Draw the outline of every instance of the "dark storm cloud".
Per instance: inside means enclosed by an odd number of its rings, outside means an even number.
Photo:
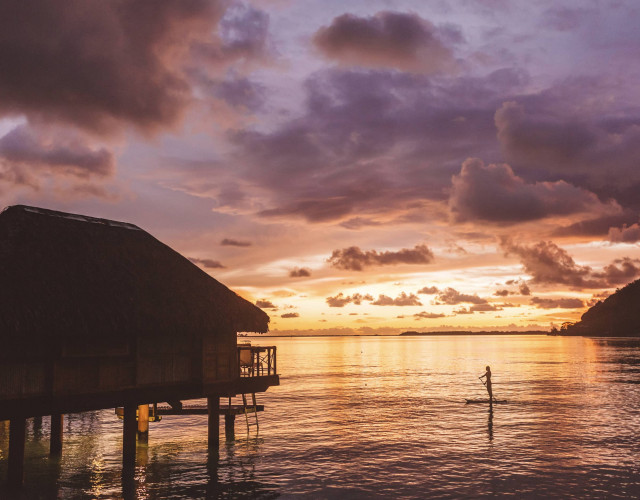
[[[264,309],[277,309],[277,305],[276,307],[271,301],[262,299],[263,300],[257,300],[255,304],[258,307]]]
[[[61,121],[98,132],[108,131],[121,123],[130,123],[146,132],[177,122],[189,99],[190,86],[182,71],[182,55],[193,39],[208,37],[223,13],[216,2],[201,0],[169,0],[161,2],[129,1],[87,2],[83,0],[64,1],[64,8],[55,0],[19,1],[9,0],[0,3],[0,66],[2,70],[0,81],[0,113],[9,114],[24,113],[31,118],[49,121]]]
[[[398,297],[394,298],[382,294],[371,304],[378,306],[418,306],[422,305],[418,298],[415,294],[411,294],[407,295],[405,292],[401,292],[401,293]]]
[[[615,91],[603,78],[577,78],[565,81],[538,94],[520,97],[516,100],[507,101],[496,111],[495,120],[500,144],[506,160],[533,175],[562,176],[567,180],[597,194],[602,200],[613,198],[626,207],[638,207],[637,192],[640,181],[636,160],[640,155],[640,115],[637,106],[629,106],[623,99],[610,101],[601,98],[604,91],[610,93]]]
[[[424,311],[412,315],[417,320],[424,319],[428,319],[441,318],[447,316],[443,313],[432,313]]]
[[[224,238],[220,243],[221,246],[227,246],[244,247],[248,247],[252,245],[251,242],[247,241],[242,241],[228,238]]]
[[[578,265],[566,251],[550,241],[543,241],[531,246],[519,245],[507,240],[503,240],[502,247],[506,255],[512,254],[517,255],[520,259],[525,271],[532,276],[532,283],[549,284],[563,284],[575,288],[604,288],[626,283],[640,276],[640,260],[627,257],[615,260],[598,272],[593,271],[590,267]]]
[[[449,205],[453,219],[458,222],[473,220],[482,220],[492,222],[510,224],[539,219],[554,215],[565,215],[582,212],[603,206],[595,194],[562,181],[529,183],[515,174],[508,164],[492,164],[485,166],[483,162],[476,158],[468,158],[463,164],[459,174],[453,176]]]
[[[92,148],[86,145],[78,137],[65,137],[59,133],[52,139],[33,130],[25,124],[14,129],[0,139],[0,162],[4,167],[5,173],[9,170],[22,170],[24,174],[41,174],[45,169],[48,173],[67,175],[80,178],[85,178],[90,176],[105,177],[110,176],[114,173],[115,161],[112,153],[104,148]]]
[[[356,271],[362,271],[365,267],[391,265],[404,264],[411,264],[415,265],[432,263],[434,256],[432,252],[426,245],[417,245],[412,249],[402,249],[398,251],[387,251],[379,252],[375,250],[362,251],[359,247],[354,246],[342,249],[334,250],[331,256],[327,261],[334,267],[340,269]]]
[[[208,259],[193,258],[189,258],[190,261],[197,265],[200,265],[206,269],[217,269],[226,268],[219,261]]]
[[[439,291],[438,287],[432,286],[426,286],[416,292],[419,294],[437,294]]]
[[[636,223],[629,226],[625,225],[621,227],[613,227],[609,229],[608,236],[609,241],[616,243],[634,243],[640,241],[640,225]]]
[[[533,297],[530,302],[530,303],[538,308],[546,309],[559,308],[571,309],[572,308],[581,308],[585,306],[582,300],[575,298],[560,298],[556,299],[552,298],[545,298]]]
[[[244,177],[252,180],[267,196],[266,208],[259,213],[264,217],[303,218],[310,222],[341,222],[350,229],[391,223],[393,214],[405,218],[412,213],[425,215],[420,205],[427,200],[443,200],[453,174],[467,156],[481,154],[494,158],[498,154],[493,116],[504,95],[523,85],[527,77],[514,70],[499,70],[483,78],[450,78],[436,83],[423,76],[386,71],[347,71],[334,69],[314,73],[305,83],[307,97],[305,113],[268,133],[247,130],[230,132],[228,137],[236,147],[234,162],[241,166]]]
[[[463,303],[469,303],[478,305],[487,303],[486,299],[482,298],[475,294],[474,295],[464,294],[450,287],[449,287],[438,294],[434,303],[439,304],[455,305]]]
[[[335,18],[330,26],[321,28],[314,36],[313,41],[324,55],[341,63],[373,67],[386,67],[418,72],[434,72],[452,70],[456,65],[451,48],[447,45],[446,41],[458,41],[462,38],[459,32],[452,28],[437,28],[427,21],[412,13],[380,12],[371,17],[360,17],[350,14],[345,14]]]
[[[356,305],[360,305],[364,301],[372,301],[375,299],[369,294],[364,295],[357,293],[350,296],[345,296],[341,291],[339,294],[333,297],[327,297],[326,301],[329,307],[343,307],[348,304],[352,303]]]
[[[302,277],[310,277],[311,275],[311,270],[308,268],[303,268],[305,267],[301,268],[295,268],[289,271],[289,277],[295,278]]]

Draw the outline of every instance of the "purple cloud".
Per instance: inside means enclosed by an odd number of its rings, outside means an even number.
[[[485,166],[483,162],[476,158],[470,158],[463,163],[460,174],[453,176],[449,206],[453,219],[458,222],[477,220],[509,224],[538,219],[554,215],[567,215],[596,209],[601,210],[605,208],[596,195],[583,189],[571,185],[563,181],[527,183],[521,178],[515,175],[510,166],[505,164],[493,164]]]
[[[26,113],[30,118],[61,121],[99,133],[109,131],[121,123],[131,124],[146,132],[175,123],[190,100],[190,84],[183,71],[181,54],[186,55],[192,40],[209,38],[222,13],[217,3],[203,0],[171,0],[151,5],[144,2],[98,2],[89,7],[81,0],[68,0],[63,10],[55,0],[40,0],[32,2],[1,2],[0,7],[0,63],[4,74],[0,82],[0,114]]]
[[[380,12],[374,16],[365,18],[347,14],[335,18],[330,26],[321,28],[314,36],[313,41],[318,49],[326,56],[342,63],[360,66],[394,68],[416,72],[427,73],[453,70],[456,65],[451,48],[444,42],[447,38],[451,39],[455,33],[450,29],[439,29],[417,15],[408,13]]]
[[[608,232],[608,238],[610,242],[617,243],[634,243],[640,241],[640,225],[637,223],[627,226],[626,224],[621,227],[611,227]]]
[[[432,251],[425,244],[417,245],[412,249],[402,249],[398,251],[387,251],[379,252],[375,250],[362,251],[359,247],[354,246],[343,249],[334,250],[331,256],[328,260],[332,267],[345,270],[362,271],[365,267],[404,264],[428,264],[432,262],[434,258]]]

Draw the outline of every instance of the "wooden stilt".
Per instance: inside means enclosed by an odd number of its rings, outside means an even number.
[[[123,476],[128,477],[129,475],[133,476],[135,469],[136,439],[136,432],[137,428],[136,419],[136,405],[132,404],[125,404],[124,408],[123,435]]]
[[[137,437],[139,442],[147,443],[149,434],[149,404],[139,405],[138,410]]]
[[[218,449],[219,445],[219,411],[220,405],[218,396],[212,396],[207,398],[208,408],[208,447]]]
[[[235,440],[235,430],[234,426],[235,422],[235,415],[231,414],[225,414],[225,436],[226,440],[231,441]]]
[[[63,430],[64,416],[61,414],[52,414],[51,417],[50,449],[50,455],[55,456],[60,455],[62,451],[63,437]]]
[[[9,450],[8,465],[8,484],[12,487],[18,487],[22,486],[24,478],[24,461],[25,447],[26,425],[26,419],[22,418],[15,418],[10,420]]]

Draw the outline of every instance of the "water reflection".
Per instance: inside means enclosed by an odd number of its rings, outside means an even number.
[[[122,483],[122,423],[109,411],[67,416],[62,459],[48,457],[49,418],[28,423],[25,498],[236,498],[315,497],[319,498],[368,497],[398,498],[512,496],[523,497],[629,497],[640,490],[640,472],[637,467],[640,427],[637,410],[640,405],[640,341],[546,337],[424,338],[260,339],[266,344],[277,343],[282,384],[259,399],[267,406],[260,419],[260,438],[245,438],[244,421],[238,420],[238,440],[222,442],[218,453],[207,452],[206,417],[186,416],[167,418],[151,425],[148,447],[138,447],[135,474],[130,484]],[[477,382],[477,369],[490,364],[497,398],[510,400],[508,405],[464,405],[464,399],[486,397],[486,390]],[[8,424],[0,423],[0,482],[5,478]]]

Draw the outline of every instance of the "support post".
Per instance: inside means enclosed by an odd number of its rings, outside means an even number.
[[[50,450],[50,456],[58,456],[62,453],[63,435],[64,414],[51,414]]]
[[[220,405],[218,396],[210,396],[207,398],[208,408],[208,445],[209,449],[218,449],[219,445],[219,413]]]
[[[136,405],[134,404],[128,403],[124,405],[123,436],[123,476],[129,476],[133,477],[135,470],[136,442],[136,432],[137,428],[136,419]]]
[[[149,404],[143,405],[138,405],[138,414],[137,433],[138,441],[142,443],[147,443],[149,434]]]
[[[10,487],[22,487],[24,478],[24,461],[25,447],[26,425],[26,419],[19,417],[10,420],[9,450],[8,465],[8,483]]]
[[[227,441],[233,441],[235,438],[235,431],[234,427],[235,421],[235,415],[230,413],[225,415],[225,437]]]

